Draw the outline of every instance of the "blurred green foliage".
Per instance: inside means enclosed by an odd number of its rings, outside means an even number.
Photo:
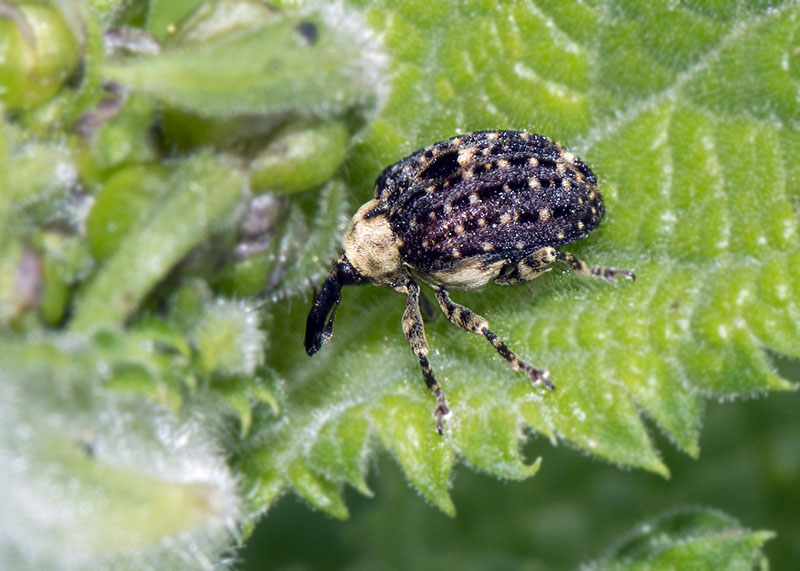
[[[0,2],[0,453],[0,485],[9,492],[0,525],[0,566],[155,568],[226,567],[230,547],[247,538],[275,500],[288,491],[331,516],[356,520],[344,526],[281,502],[252,537],[248,563],[264,558],[273,565],[373,567],[558,568],[583,562],[593,568],[743,567],[766,565],[763,544],[778,566],[796,559],[797,517],[788,514],[800,465],[790,436],[798,423],[786,412],[796,394],[711,408],[708,446],[700,433],[707,398],[726,399],[794,388],[799,376],[783,360],[800,357],[800,171],[798,7],[795,2],[524,2],[286,2],[286,7],[253,0],[30,2]],[[574,149],[597,173],[608,210],[602,228],[572,250],[592,263],[636,269],[636,284],[585,283],[559,270],[524,286],[456,295],[486,317],[516,351],[549,371],[559,390],[545,395],[504,366],[485,343],[453,329],[443,318],[428,324],[432,364],[454,409],[443,438],[433,431],[431,398],[398,328],[404,300],[389,290],[346,288],[333,341],[311,360],[301,350],[308,296],[330,268],[346,218],[366,199],[381,168],[424,145],[469,130],[502,128],[540,131]],[[333,539],[322,560],[304,552],[309,531]],[[502,487],[466,471],[453,481],[457,464],[507,480],[537,479]],[[440,511],[408,498],[407,482]],[[564,448],[574,448],[615,465],[599,464]],[[366,503],[346,489],[378,497]],[[615,466],[646,469],[627,474]]]

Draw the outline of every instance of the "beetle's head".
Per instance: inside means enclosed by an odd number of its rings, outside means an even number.
[[[314,297],[313,303],[307,318],[305,337],[305,348],[309,357],[319,350],[321,346],[330,340],[333,334],[333,324],[337,308],[340,301],[340,291],[343,286],[362,283],[366,281],[353,267],[343,253],[335,264],[328,278],[323,285],[321,289]]]

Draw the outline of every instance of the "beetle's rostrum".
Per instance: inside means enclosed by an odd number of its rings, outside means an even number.
[[[595,276],[613,283],[617,274],[634,280],[633,271],[590,266],[559,248],[584,237],[597,227],[604,214],[604,204],[594,174],[579,158],[545,136],[513,131],[491,131],[466,134],[431,145],[386,168],[377,179],[373,198],[356,212],[345,233],[342,252],[321,290],[316,294],[306,324],[305,349],[312,356],[331,338],[342,286],[367,283],[390,287],[408,296],[401,329],[419,361],[426,384],[438,401],[434,413],[438,433],[443,432],[443,418],[450,412],[443,392],[427,360],[428,348],[419,306],[419,281],[431,287],[443,312],[453,324],[467,331],[483,335],[514,370],[527,372],[532,382],[553,389],[547,371],[535,367],[522,360],[490,330],[487,320],[449,298],[448,289],[467,290],[481,288],[491,281],[502,286],[525,283],[550,270],[558,260],[583,277]]]

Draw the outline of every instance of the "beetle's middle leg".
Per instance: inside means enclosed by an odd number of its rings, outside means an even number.
[[[504,358],[514,370],[520,370],[528,374],[533,384],[541,382],[546,388],[553,389],[554,385],[548,378],[548,371],[537,368],[522,360],[500,339],[490,330],[488,321],[483,317],[475,313],[468,308],[454,302],[449,296],[446,290],[441,287],[435,290],[436,298],[444,313],[453,324],[466,331],[484,335],[489,342],[494,346],[500,356]]]
[[[436,398],[437,404],[433,414],[436,422],[436,429],[439,434],[443,434],[443,419],[449,412],[444,393],[435,378],[431,367],[427,359],[429,349],[425,334],[424,327],[419,305],[420,288],[415,282],[409,281],[403,288],[408,296],[406,307],[402,319],[402,329],[414,353],[418,358],[426,385]]]

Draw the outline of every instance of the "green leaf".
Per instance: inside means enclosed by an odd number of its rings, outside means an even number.
[[[293,193],[311,189],[329,180],[345,159],[349,137],[346,125],[342,122],[332,121],[324,124],[308,125],[293,125],[280,131],[266,148],[261,151],[250,163],[251,184],[255,192],[270,191],[284,193]]]
[[[347,519],[348,511],[341,497],[341,493],[338,487],[321,476],[311,471],[301,459],[297,459],[288,466],[288,478],[296,491],[300,495],[314,506],[339,519]]]
[[[417,406],[414,399],[397,396],[385,396],[378,405],[375,419],[380,437],[384,444],[393,454],[414,486],[440,509],[449,515],[455,515],[455,507],[448,494],[449,480],[454,458],[453,452],[428,425],[426,412]]]
[[[152,208],[153,202],[168,190],[168,172],[158,164],[145,164],[123,168],[117,171],[106,180],[86,221],[89,246],[92,254],[98,260],[103,260],[109,257],[117,248],[121,240],[130,229],[145,222]]]
[[[174,171],[170,181],[171,191],[153,204],[148,221],[128,232],[84,293],[71,324],[75,331],[118,325],[133,312],[152,287],[184,256],[193,248],[230,223],[243,194],[243,179],[237,170],[210,156],[201,155],[187,160]]]
[[[245,303],[238,303],[220,298],[214,302],[206,305],[203,317],[194,332],[194,343],[198,351],[202,368],[207,372],[217,371],[224,374],[252,376],[263,358],[263,350],[266,340],[263,333],[259,328],[260,323],[256,312],[253,307]]]
[[[770,531],[752,531],[744,528],[733,518],[717,511],[696,509],[666,515],[652,522],[641,524],[608,558],[584,567],[588,569],[686,569],[690,568],[705,569],[768,569],[768,564],[762,549],[765,542],[775,536]]]
[[[193,10],[203,3],[203,0],[152,0],[147,3],[148,17],[148,30],[157,38],[162,40],[168,37],[175,25]]]
[[[720,539],[728,529],[732,540],[746,550],[747,536],[769,528],[777,535],[758,550],[775,569],[792,568],[800,555],[800,545],[794,540],[800,530],[796,507],[800,499],[797,475],[800,471],[800,448],[795,444],[800,431],[800,391],[752,400],[709,403],[703,422],[703,455],[699,462],[669,445],[667,440],[656,436],[673,475],[669,481],[641,470],[621,470],[604,462],[593,461],[565,446],[553,447],[541,437],[525,446],[525,452],[546,457],[535,479],[522,482],[506,481],[465,469],[457,470],[451,491],[458,517],[448,518],[420,500],[387,453],[372,458],[369,483],[375,497],[368,499],[348,496],[352,520],[344,525],[309,510],[288,496],[274,504],[241,554],[241,571],[297,565],[312,569],[333,565],[357,569],[390,569],[399,560],[408,568],[427,570],[454,568],[467,570],[500,569],[577,569],[591,561],[607,561],[640,532],[644,522],[654,531],[658,522],[685,513],[684,526],[658,527],[673,544],[680,529],[686,537]],[[800,362],[779,361],[782,373],[800,380]],[[308,537],[313,537],[327,548],[308,551]],[[712,510],[689,507],[713,505],[741,522]]]
[[[31,140],[25,132],[7,125],[6,129],[7,145],[10,156],[14,158],[13,167],[7,172],[7,191],[2,193],[9,209],[16,202],[15,207],[23,206],[30,208],[38,202],[47,202],[62,193],[75,182],[75,168],[71,163],[67,149],[62,145]],[[51,214],[52,204],[46,213]],[[20,221],[12,219],[12,223]]]
[[[0,102],[11,109],[30,109],[46,101],[55,95],[64,81],[74,70],[79,58],[79,40],[69,25],[60,9],[46,3],[18,2],[4,7],[3,15],[0,19],[0,51],[4,56],[0,62]]]
[[[219,35],[199,44],[176,46],[159,54],[108,66],[105,71],[109,77],[135,90],[150,94],[177,107],[207,117],[229,117],[235,115],[280,113],[288,110],[327,115],[345,110],[355,105],[374,103],[379,80],[380,60],[356,13],[347,14],[347,20],[331,18],[331,11],[300,16],[289,14],[255,29],[251,26]],[[313,41],[303,37],[303,26],[312,26],[316,31]],[[347,33],[360,27],[359,33]]]
[[[346,482],[350,484],[363,494],[372,495],[364,478],[364,464],[368,451],[367,442],[369,424],[364,415],[365,406],[353,408],[344,415],[334,421],[323,425],[310,453],[312,466],[318,466],[319,470],[327,472],[337,481]]]
[[[9,173],[8,165],[9,161],[9,156],[8,127],[5,121],[0,121],[0,188],[8,189]],[[5,191],[0,197],[0,220],[6,221],[8,211],[11,205],[11,198]]]
[[[795,161],[800,145],[796,39],[800,9],[789,1],[764,10],[759,3],[717,4],[713,9],[669,2],[639,3],[605,1],[569,4],[553,1],[535,3],[443,3],[421,9],[417,2],[362,2],[370,22],[383,33],[394,71],[388,103],[357,144],[345,166],[354,206],[369,199],[374,179],[384,167],[416,149],[462,131],[505,128],[524,129],[554,137],[582,157],[598,176],[608,212],[598,232],[568,249],[591,264],[635,269],[637,282],[613,284],[581,280],[561,268],[524,286],[454,294],[455,299],[488,318],[497,334],[525,359],[548,370],[558,389],[548,394],[531,388],[525,377],[508,369],[484,340],[457,330],[443,319],[427,323],[431,364],[452,408],[443,439],[436,439],[430,414],[435,406],[399,327],[405,299],[383,288],[344,288],[333,340],[309,360],[301,345],[306,307],[274,308],[274,336],[285,339],[266,358],[287,381],[286,423],[252,444],[313,464],[315,471],[341,478],[341,465],[360,465],[361,445],[326,466],[314,455],[320,417],[334,425],[353,410],[363,410],[383,445],[393,453],[413,485],[443,510],[451,459],[459,457],[480,469],[505,478],[522,478],[537,470],[518,448],[532,431],[624,466],[640,467],[666,476],[670,472],[652,442],[653,425],[689,455],[698,456],[704,398],[731,398],[794,388],[770,365],[767,350],[800,357],[800,248],[796,205],[800,197],[800,170]]]
[[[277,268],[273,270],[268,289],[274,299],[286,297],[300,291],[306,291],[312,281],[318,281],[329,272],[328,261],[337,255],[339,250],[338,239],[341,229],[344,225],[348,203],[346,199],[346,186],[340,179],[333,179],[319,192],[307,197],[316,200],[308,214],[296,202],[286,217],[282,238],[277,247]]]

